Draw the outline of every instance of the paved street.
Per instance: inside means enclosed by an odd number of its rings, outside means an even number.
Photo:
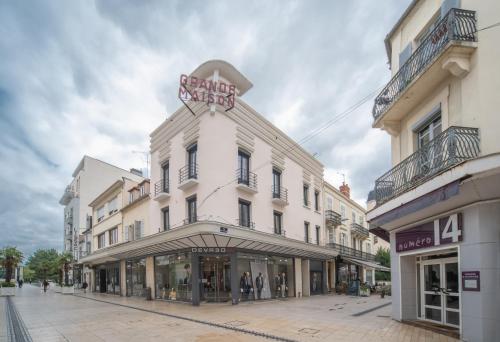
[[[206,304],[196,308],[186,304],[157,301],[149,302],[139,298],[132,298],[95,294],[80,294],[76,296],[56,294],[51,291],[46,294],[41,294],[39,288],[27,285],[17,292],[14,303],[34,341],[138,341],[165,341],[167,336],[169,341],[260,341],[269,340],[251,333],[253,332],[269,334],[279,338],[297,341],[359,341],[363,340],[388,342],[389,341],[455,341],[450,338],[396,322],[390,319],[390,305],[364,314],[366,310],[389,303],[390,299],[381,299],[377,296],[366,298],[356,298],[344,296],[319,296],[302,299],[292,299],[285,301],[271,301],[241,304],[237,306],[225,304]],[[242,329],[246,332],[235,331],[230,328]]]

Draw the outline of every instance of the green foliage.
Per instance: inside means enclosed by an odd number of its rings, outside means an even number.
[[[23,275],[24,281],[29,281],[34,279],[35,277],[35,271],[30,268],[31,267],[25,266],[24,265],[23,271]]]
[[[27,261],[26,266],[34,272],[34,278],[38,280],[52,280],[56,281],[58,278],[58,273],[60,257],[58,253],[55,249],[39,249],[30,256]]]
[[[11,282],[1,282],[0,285],[0,287],[15,287],[15,283]]]
[[[379,247],[375,256],[375,260],[381,264],[382,266],[390,268],[390,250]],[[375,281],[390,281],[391,279],[391,273],[389,272],[376,271],[375,274]]]
[[[71,264],[73,261],[73,257],[72,253],[66,251],[60,254],[58,259],[59,277],[59,284],[62,286],[72,286],[69,281],[69,274],[68,274]],[[64,283],[63,280],[63,275],[64,277]]]
[[[22,252],[15,247],[9,246],[0,249],[0,264],[5,270],[5,280],[8,284],[12,278],[13,273],[15,268],[22,262],[24,257]]]

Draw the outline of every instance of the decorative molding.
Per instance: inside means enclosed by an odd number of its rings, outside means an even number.
[[[254,139],[255,137],[249,130],[243,127],[238,125],[236,129],[236,141],[237,145],[241,147],[251,153],[253,153],[255,149],[254,150],[255,143]]]
[[[199,138],[200,124],[200,118],[196,117],[184,128],[183,135],[183,147],[187,147],[193,143]]]
[[[161,144],[161,146],[159,149],[159,162],[160,166],[162,164],[169,159],[170,159],[171,153],[171,141],[169,140]]]
[[[384,130],[394,137],[398,136],[400,133],[400,121],[398,121],[394,120],[394,121],[385,120],[382,122],[382,126],[381,129]]]
[[[303,170],[303,181],[308,184],[310,185],[312,184],[311,180],[312,174],[308,171],[304,169]]]
[[[283,171],[285,168],[285,162],[284,155],[274,148],[271,148],[271,161],[272,165]]]

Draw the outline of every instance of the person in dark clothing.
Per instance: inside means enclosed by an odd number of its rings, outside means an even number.
[[[241,279],[240,277],[240,289],[243,295],[243,299],[246,300],[248,300],[252,287],[252,282],[249,272],[245,272],[242,275]]]
[[[88,284],[85,280],[82,285],[82,287],[84,291],[85,294],[86,292],[86,290],[88,286]]]
[[[49,284],[47,280],[44,280],[42,284],[43,286],[43,290],[45,294],[47,290],[47,288]]]
[[[257,292],[257,299],[261,299],[262,292],[264,285],[264,279],[261,272],[258,273],[260,274],[256,277],[255,281]]]

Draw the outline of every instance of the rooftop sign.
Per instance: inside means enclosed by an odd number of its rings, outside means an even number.
[[[228,111],[234,107],[234,102],[236,87],[235,85],[219,81],[202,79],[192,76],[188,76],[183,73],[180,77],[179,90],[178,96],[181,101],[186,102],[191,101],[200,102],[204,102],[208,105],[215,105],[215,104],[223,106]]]

